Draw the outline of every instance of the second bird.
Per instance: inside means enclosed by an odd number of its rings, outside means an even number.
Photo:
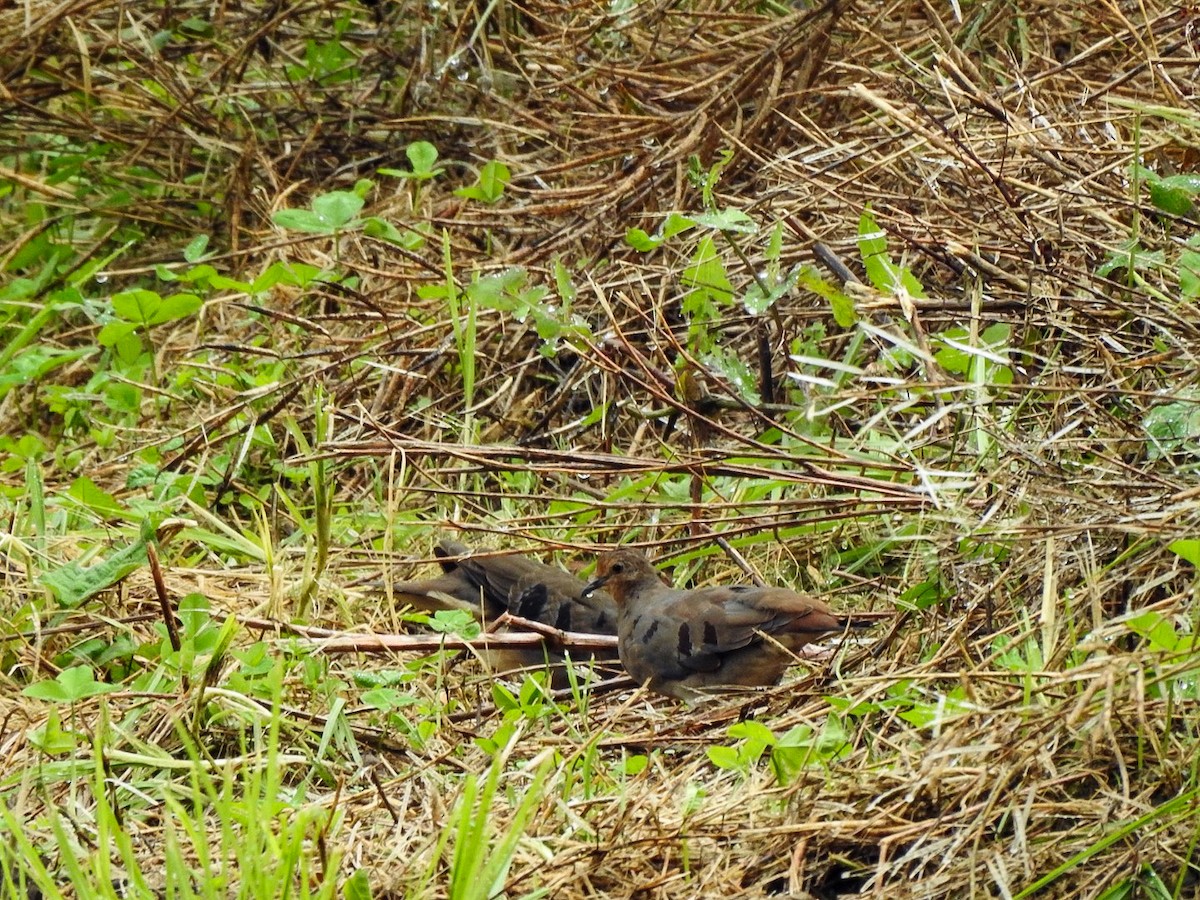
[[[617,610],[612,598],[602,591],[584,597],[585,583],[563,570],[520,555],[475,554],[467,545],[444,538],[433,549],[443,571],[439,577],[421,581],[403,581],[392,584],[393,597],[397,602],[430,612],[447,609],[467,610],[485,623],[493,621],[506,612],[541,622],[564,631],[600,634],[615,634]],[[497,670],[505,670],[550,663],[554,666],[554,687],[566,687],[570,683],[561,665],[564,660],[562,652],[533,649],[493,651],[485,655]],[[602,661],[613,659],[610,651],[576,654],[576,660],[592,658]]]
[[[688,702],[704,695],[705,689],[729,686],[763,686],[777,684],[799,648],[824,636],[867,624],[834,612],[820,600],[783,588],[745,586],[714,586],[682,591],[668,586],[646,556],[634,550],[618,550],[601,555],[589,591],[605,588],[618,605],[617,626],[620,659],[630,675],[653,690]]]

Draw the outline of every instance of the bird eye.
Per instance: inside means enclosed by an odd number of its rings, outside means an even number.
[[[614,574],[618,574],[622,572],[624,568],[623,564],[619,563],[615,563],[611,568],[611,570]]]

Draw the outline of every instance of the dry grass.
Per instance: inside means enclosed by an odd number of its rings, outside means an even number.
[[[1160,172],[1195,172],[1200,153],[1192,10],[1171,4],[969,4],[917,2],[829,2],[811,12],[773,4],[586,3],[169,5],[169,10],[31,0],[0,14],[3,164],[12,181],[0,257],[6,265],[51,226],[17,219],[11,196],[90,223],[71,239],[89,261],[128,235],[134,248],[84,287],[92,296],[143,284],[195,234],[211,233],[219,271],[248,281],[276,260],[302,261],[353,276],[258,298],[220,289],[156,345],[160,372],[194,365],[202,388],[163,384],[160,403],[106,446],[69,430],[34,389],[10,391],[1,403],[10,436],[38,432],[71,447],[73,466],[44,470],[51,497],[80,472],[127,500],[143,496],[126,482],[145,447],[162,447],[161,471],[205,475],[207,509],[181,506],[176,513],[263,537],[270,560],[207,544],[185,531],[164,561],[172,595],[199,589],[222,611],[288,619],[313,568],[308,524],[268,489],[319,456],[336,472],[334,549],[309,620],[330,627],[392,632],[400,623],[355,584],[383,573],[410,574],[437,531],[460,530],[482,543],[565,553],[572,566],[619,539],[655,547],[685,577],[717,582],[752,572],[830,593],[837,604],[886,611],[922,584],[936,602],[878,629],[873,641],[761,695],[684,711],[637,694],[596,695],[582,710],[503,717],[477,664],[428,671],[409,688],[443,713],[424,745],[356,726],[367,760],[336,754],[305,800],[339,814],[322,851],[370,871],[376,896],[451,896],[434,853],[467,773],[487,770],[490,756],[472,741],[515,727],[493,823],[502,834],[538,761],[552,759],[552,783],[517,846],[504,884],[508,897],[867,896],[1154,896],[1154,878],[1184,897],[1197,886],[1197,660],[1138,637],[1130,619],[1150,609],[1181,633],[1195,632],[1195,571],[1167,546],[1197,533],[1195,455],[1159,451],[1146,436],[1147,410],[1200,395],[1200,322],[1172,264],[1100,278],[1099,266],[1133,240],[1176,261],[1197,220],[1158,214],[1129,181],[1136,154]],[[769,403],[751,404],[691,345],[682,308],[689,243],[640,254],[623,243],[626,228],[655,229],[669,210],[701,210],[688,159],[710,166],[724,147],[734,152],[716,187],[716,203],[747,211],[765,230],[722,258],[739,291],[767,266],[765,231],[783,222],[782,267],[838,259],[865,282],[855,240],[867,205],[928,296],[904,301],[866,285],[846,285],[867,328],[838,328],[820,296],[797,288],[759,317],[730,306],[712,330],[756,372],[764,349],[777,386]],[[523,265],[531,283],[553,285],[556,259],[573,271],[576,311],[592,332],[545,358],[530,323],[484,308],[477,314],[474,407],[466,409],[460,353],[445,301],[421,289],[445,282],[443,234],[458,282]],[[432,225],[425,246],[406,251],[351,229],[336,239],[283,232],[270,216],[364,177],[376,181],[366,209],[403,229]],[[48,711],[16,693],[77,640],[70,634],[6,642],[0,754],[5,772],[29,772],[40,757],[26,737]],[[716,767],[706,749],[740,744],[726,729],[749,718],[773,730],[843,728],[845,734],[782,785],[764,759],[738,770]],[[994,324],[1005,324],[1011,384],[967,377],[932,358],[937,336],[958,325],[971,346]],[[140,572],[75,620],[91,637],[148,636],[148,625],[113,621],[144,610],[154,584]],[[289,680],[283,752],[310,752],[330,699]],[[24,164],[49,139],[105,148],[70,181]],[[447,173],[416,191],[375,171],[407,166],[403,148],[416,139],[436,144]],[[496,158],[514,174],[498,204],[470,203],[451,193]],[[21,554],[12,553],[3,630],[24,633],[31,588]],[[156,698],[137,736],[176,751],[168,723],[196,698]],[[354,77],[309,77],[317,51],[337,34]],[[354,705],[355,675],[398,661],[342,656],[327,663]],[[46,340],[65,350],[95,344],[94,323],[68,318]],[[833,387],[787,377],[821,375],[792,354],[855,363]],[[38,562],[48,568],[95,544],[67,528]],[[327,393],[333,424],[309,453],[317,385]],[[25,819],[68,797],[61,783],[20,800]],[[84,386],[97,363],[86,356],[53,373],[57,384]],[[6,475],[10,508],[20,509],[23,469]],[[150,818],[138,845],[148,860],[158,851]],[[115,694],[108,706],[126,711],[146,698]],[[243,442],[253,426],[272,441]]]

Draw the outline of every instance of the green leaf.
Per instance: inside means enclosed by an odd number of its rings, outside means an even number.
[[[28,278],[16,277],[4,285],[0,285],[0,303],[20,302],[33,296],[39,289],[41,280],[37,281]]]
[[[293,263],[275,262],[249,285],[252,294],[261,294],[279,285],[302,287],[306,287],[320,275],[321,270],[314,266],[303,263]]]
[[[1158,208],[1171,215],[1186,216],[1192,212],[1197,194],[1200,193],[1200,174],[1188,173],[1161,177],[1149,170],[1139,166],[1137,172],[1147,184],[1149,195],[1153,204]]]
[[[624,757],[623,762],[623,771],[626,776],[637,776],[646,769],[649,763],[649,758],[643,754],[632,754]]]
[[[434,145],[426,141],[417,141],[410,144],[405,151],[412,168],[411,176],[423,180],[431,179],[445,170],[441,168],[433,169],[438,157],[438,151]]]
[[[358,687],[366,689],[374,689],[392,687],[399,685],[405,685],[412,681],[414,674],[408,670],[390,669],[355,670],[351,676],[354,684]],[[429,618],[423,614],[417,615],[407,615],[402,617],[402,621],[411,621],[426,626]],[[256,644],[251,647],[266,647],[262,644]]]
[[[1189,249],[1183,250],[1180,254],[1178,262],[1178,272],[1180,284],[1180,293],[1184,298],[1192,300],[1200,298],[1200,233],[1189,238],[1188,245]]]
[[[1196,173],[1192,172],[1166,176],[1161,179],[1161,183],[1175,189],[1184,191],[1194,197],[1200,194],[1200,173]]]
[[[935,352],[935,358],[946,371],[965,375],[973,379],[978,376],[982,381],[1002,385],[1012,384],[1013,376],[1011,367],[1000,363],[997,358],[1008,359],[1011,327],[1003,323],[995,323],[980,334],[977,345],[972,344],[969,331],[963,326],[951,327],[933,337],[938,348]]]
[[[697,224],[697,220],[679,213],[673,212],[668,215],[661,228],[660,231],[664,239],[669,239],[692,228]]]
[[[179,273],[174,272],[161,265],[155,267],[156,274],[159,279],[168,282],[179,282],[190,283],[217,290],[229,290],[241,292],[249,292],[249,283],[239,281],[228,277],[220,273],[212,266],[208,264],[200,264],[189,269],[185,272]]]
[[[511,175],[507,166],[497,160],[492,160],[483,167],[475,184],[469,187],[459,189],[454,192],[457,196],[481,201],[490,204],[497,202],[503,194],[506,186],[511,181]]]
[[[1186,216],[1192,212],[1196,196],[1200,191],[1200,174],[1188,173],[1166,176],[1160,176],[1151,169],[1136,163],[1131,166],[1131,177],[1141,180],[1146,186],[1152,203],[1161,210],[1171,215]]]
[[[1108,260],[1097,269],[1097,274],[1105,278],[1117,270],[1139,272],[1160,269],[1165,265],[1165,251],[1148,251],[1135,239],[1131,238],[1118,249],[1110,252]]]
[[[553,262],[553,274],[558,295],[565,307],[569,306],[576,298],[578,292],[573,282],[571,272],[558,257]]]
[[[54,680],[43,680],[27,686],[21,692],[23,696],[34,699],[57,703],[68,702],[63,686]]]
[[[38,344],[24,350],[16,355],[0,373],[0,398],[4,397],[12,388],[36,383],[39,379],[61,367],[96,352],[94,348],[64,349]]]
[[[625,236],[625,240],[628,245],[639,252],[648,252],[658,248],[664,242],[661,237],[652,237],[646,232],[639,228],[627,228]]]
[[[947,329],[939,334],[935,338],[941,348],[935,352],[935,357],[938,363],[944,370],[957,374],[965,374],[969,367],[971,358],[969,353],[957,346],[946,341],[953,341],[963,345],[970,334],[963,326],[956,326]]]
[[[940,580],[936,577],[914,584],[901,593],[897,601],[897,606],[902,609],[910,609],[923,610],[934,606],[942,600],[942,592]]]
[[[327,229],[317,216],[311,210],[295,209],[284,209],[276,212],[272,217],[272,221],[279,226],[289,230],[311,233],[327,233]]]
[[[811,744],[814,733],[813,727],[806,725],[795,725],[778,739],[777,744],[781,747],[809,747]]]
[[[468,639],[476,638],[481,632],[481,626],[471,613],[464,610],[438,610],[429,621],[429,629],[437,633],[452,634]]]
[[[1156,406],[1143,417],[1142,427],[1152,439],[1148,449],[1148,456],[1153,460],[1180,453],[1193,457],[1200,457],[1200,401],[1182,395],[1178,400]]]
[[[67,496],[73,498],[83,506],[95,512],[103,519],[123,518],[127,515],[127,511],[113,495],[101,489],[87,476],[81,476],[73,481],[67,492]]]
[[[184,247],[183,256],[186,261],[190,263],[194,263],[200,260],[204,256],[210,240],[210,236],[206,234],[199,234]]]
[[[342,886],[342,895],[345,900],[372,900],[369,874],[367,868],[357,868],[344,882]]]
[[[513,311],[523,306],[527,309],[528,303],[521,304],[519,293],[524,285],[528,274],[522,267],[510,267],[499,274],[479,276],[467,286],[467,293],[480,307],[502,311]],[[522,322],[527,315],[527,310],[520,318]],[[541,289],[543,297],[547,290]]]
[[[420,286],[417,290],[418,297],[422,299],[447,299],[453,294],[457,296],[458,293],[456,289],[452,291],[445,283],[432,283]]]
[[[727,732],[731,738],[751,740],[764,746],[771,746],[777,743],[776,736],[772,730],[758,721],[750,719],[730,725]]]
[[[724,148],[718,152],[715,160],[708,170],[704,172],[700,157],[694,153],[688,157],[688,179],[692,185],[700,188],[702,193],[702,202],[705,209],[710,211],[715,206],[713,192],[720,179],[721,173],[733,158],[733,151],[728,148]]]
[[[1168,549],[1184,560],[1199,568],[1200,568],[1200,539],[1181,539],[1175,541],[1168,545]]]
[[[94,696],[119,690],[118,686],[96,682],[91,668],[84,666],[74,666],[64,670],[52,681],[41,681],[28,686],[22,693],[24,696],[60,703],[71,703]]]
[[[721,231],[750,235],[756,233],[758,229],[757,223],[747,214],[738,208],[728,207],[719,212],[697,214],[694,218],[695,224]]]
[[[70,562],[43,574],[39,581],[53,593],[60,605],[66,608],[75,608],[102,591],[107,589],[146,563],[146,539],[141,537],[106,559],[85,568],[77,562]]]
[[[694,303],[694,309],[704,309],[712,302],[728,305],[732,302],[733,289],[716,249],[712,235],[706,235],[700,240],[689,264],[684,270],[680,279],[682,284],[693,289],[689,297],[684,300],[685,308]],[[704,314],[704,318],[715,318],[715,315]]]
[[[895,264],[888,253],[886,235],[879,227],[868,207],[860,217],[858,236],[858,247],[870,282],[876,289],[889,294],[898,294],[903,290],[910,296],[916,298],[925,297],[924,288],[908,268]]]
[[[193,294],[187,293],[178,293],[165,298],[154,313],[148,324],[153,325],[186,318],[199,310],[203,304],[201,298]]]
[[[822,759],[827,761],[839,758],[848,752],[850,735],[845,726],[837,716],[829,715],[818,736],[816,748]]]
[[[1170,215],[1185,216],[1189,214],[1193,207],[1194,192],[1190,192],[1182,188],[1168,185],[1165,179],[1156,183],[1151,183],[1148,187],[1148,191],[1151,201],[1155,207]]]
[[[814,756],[813,743],[813,728],[799,724],[783,735],[772,749],[770,757],[771,768],[778,782],[782,785],[790,784],[811,765]]]
[[[505,685],[498,681],[492,683],[492,698],[498,710],[505,711],[518,711],[520,708],[520,702],[517,696],[512,693]]]
[[[757,280],[753,281],[742,298],[742,303],[747,312],[753,315],[760,315],[766,312],[780,299],[789,293],[795,287],[799,271],[794,269],[785,279],[770,286],[765,294]]]
[[[656,249],[667,240],[696,226],[696,220],[673,212],[665,220],[653,237],[640,228],[628,228],[625,237],[626,243],[636,250],[646,252]]]
[[[730,349],[719,346],[714,346],[704,355],[703,360],[707,366],[721,375],[748,404],[755,405],[762,401],[757,389],[757,378],[754,371]]]
[[[736,748],[718,745],[707,747],[706,753],[711,762],[718,767],[727,770],[738,770],[746,768]]]
[[[418,703],[418,699],[409,692],[405,692],[392,688],[378,688],[363,692],[359,699],[363,704],[384,713],[388,713],[400,708]]]
[[[356,193],[343,191],[334,191],[315,197],[312,202],[312,210],[319,220],[323,223],[332,231],[343,227],[350,223],[362,208],[365,200]]]
[[[412,229],[402,232],[389,222],[377,217],[368,217],[364,222],[363,233],[368,236],[376,238],[409,250],[417,250],[425,244],[425,237],[419,232]]]
[[[29,739],[32,744],[44,753],[51,755],[58,755],[68,753],[75,750],[79,742],[75,733],[71,731],[63,729],[60,715],[56,709],[52,708],[47,716],[45,724],[29,731]],[[39,699],[53,699],[44,697]]]
[[[97,336],[97,342],[104,347],[115,347],[126,338],[136,333],[141,326],[135,323],[124,321],[113,321],[103,326]]]
[[[778,221],[772,229],[767,248],[764,251],[764,256],[766,260],[773,263],[777,263],[780,258],[782,250],[783,234],[783,225],[782,221]]]
[[[853,300],[847,295],[827,280],[811,266],[802,266],[795,273],[798,284],[828,301],[836,323],[843,328],[851,327],[858,321]]]
[[[313,197],[310,210],[294,209],[280,210],[273,215],[272,219],[276,224],[288,229],[310,233],[333,234],[351,223],[364,204],[363,198],[354,192],[342,191],[333,191]]]
[[[191,592],[179,600],[176,611],[184,633],[193,636],[201,633],[212,624],[211,606],[207,598],[202,594],[195,592]]]
[[[162,303],[162,297],[156,292],[143,289],[138,289],[117,293],[111,299],[112,308],[115,314],[126,321],[141,324],[150,322]]]
[[[1126,622],[1132,631],[1148,641],[1153,649],[1169,653],[1174,652],[1179,648],[1181,639],[1170,619],[1157,612],[1149,611],[1131,618]]]

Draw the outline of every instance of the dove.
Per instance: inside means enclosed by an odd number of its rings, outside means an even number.
[[[563,570],[519,555],[473,556],[471,548],[457,541],[442,539],[433,550],[443,570],[441,575],[430,580],[396,582],[392,589],[396,601],[430,613],[445,609],[462,609],[470,612],[486,624],[506,612],[565,631],[612,635],[616,633],[617,608],[611,596],[599,590],[584,596],[585,583]],[[488,657],[494,666],[504,669],[563,662],[562,653],[540,648],[493,651]],[[556,666],[555,685],[566,685],[560,666]],[[597,652],[596,659],[614,659],[612,655]],[[592,654],[579,654],[578,659]]]
[[[616,604],[619,657],[631,677],[656,692],[689,702],[702,697],[707,689],[734,686],[764,686],[776,684],[801,647],[826,635],[869,624],[834,612],[823,602],[785,588],[740,585],[681,590],[667,585],[644,553],[623,548],[599,556],[595,577],[586,587],[587,592],[606,588]]]

